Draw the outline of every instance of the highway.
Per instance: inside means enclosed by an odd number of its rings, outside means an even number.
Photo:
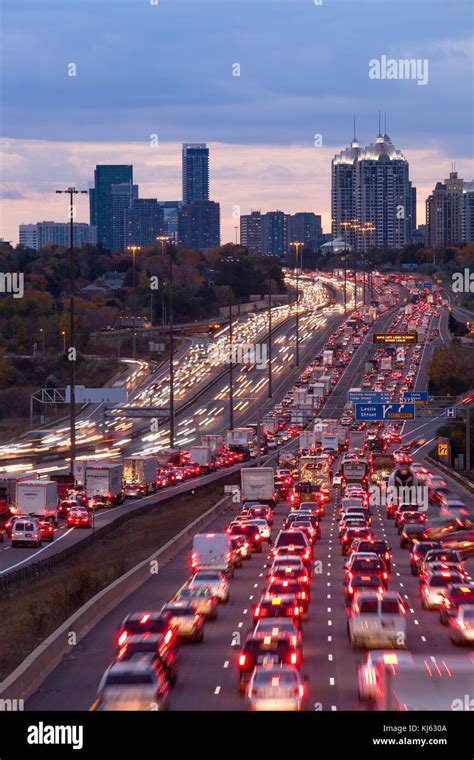
[[[301,671],[308,676],[308,710],[325,711],[363,710],[371,709],[357,698],[357,667],[364,657],[362,653],[352,651],[346,632],[346,613],[343,594],[343,562],[337,528],[337,507],[340,495],[338,488],[331,488],[329,505],[321,524],[321,539],[316,542],[314,560],[320,562],[320,572],[314,572],[312,580],[309,619],[303,623],[304,650]],[[270,556],[265,550],[237,569],[232,580],[229,604],[220,606],[217,621],[206,623],[203,643],[180,646],[177,683],[172,692],[171,710],[243,710],[244,700],[238,689],[236,666],[240,643],[252,628],[252,616],[256,601],[265,588]],[[114,639],[118,625],[128,612],[135,610],[157,610],[189,579],[189,546],[180,552],[151,579],[104,618],[63,660],[45,680],[42,686],[26,703],[26,710],[88,710],[93,702],[101,675],[113,658],[115,651]],[[440,624],[437,612],[421,610],[419,579],[410,573],[409,551],[401,548],[394,522],[386,519],[384,507],[375,508],[373,531],[376,537],[386,539],[392,549],[392,568],[389,589],[398,591],[407,604],[407,645],[412,654],[439,655],[453,652],[447,629]],[[388,312],[367,333],[336,386],[321,414],[324,419],[339,416],[345,404],[348,388],[360,386],[366,361],[371,352],[371,335],[375,328],[379,332],[389,327],[394,313]],[[404,424],[403,442],[424,438],[428,440],[413,452],[415,462],[423,462],[438,421],[430,420],[421,424],[416,421]],[[420,389],[426,387],[426,371],[434,341],[427,343],[420,360],[415,388]],[[218,517],[208,531],[222,532],[240,509],[237,504]],[[451,491],[474,510],[474,497],[450,478],[446,478]],[[289,509],[288,502],[278,502],[271,536],[275,538]],[[474,557],[465,562],[469,577],[474,576]],[[438,514],[440,508],[430,505],[428,519]]]

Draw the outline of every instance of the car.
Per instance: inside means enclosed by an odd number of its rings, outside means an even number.
[[[274,626],[271,631],[266,631],[264,635],[251,633],[245,640],[237,661],[239,690],[243,692],[251,677],[256,666],[268,662],[274,662],[291,665],[298,665],[301,657],[293,643],[293,638],[279,626]]]
[[[126,642],[120,649],[117,655],[117,660],[126,661],[134,659],[138,660],[140,656],[150,656],[154,659],[158,659],[166,672],[171,685],[175,685],[177,676],[177,651],[176,647],[162,647],[162,634],[152,634],[148,633],[133,634],[129,636]]]
[[[310,600],[310,591],[308,586],[296,579],[288,578],[276,578],[274,577],[270,579],[266,589],[266,594],[278,597],[280,596],[293,595],[296,602],[302,609],[302,617],[307,620],[308,614],[308,608]]]
[[[370,574],[378,577],[380,585],[386,588],[388,583],[388,573],[384,561],[377,555],[372,556],[368,555],[364,556],[360,554],[354,554],[345,570],[344,584],[349,584],[356,575],[362,574],[366,575]]]
[[[461,577],[466,578],[466,572],[464,564],[450,561],[446,562],[434,560],[423,564],[423,567],[419,575],[420,581],[425,579],[433,574],[438,574],[447,571],[459,574]]]
[[[427,578],[422,580],[420,584],[420,588],[422,608],[426,610],[431,610],[440,609],[442,602],[444,601],[446,592],[449,586],[457,582],[462,583],[463,579],[458,573],[454,573],[451,571],[448,570],[437,573],[432,573]]]
[[[448,536],[442,539],[441,542],[442,547],[448,550],[454,550],[460,553],[464,557],[469,557],[474,555],[474,529],[469,529],[467,530],[455,530]]]
[[[302,608],[295,598],[294,594],[276,595],[264,593],[255,606],[253,614],[255,622],[261,618],[284,617],[288,617],[292,619],[299,628],[303,613]]]
[[[196,611],[204,616],[206,620],[215,620],[218,613],[218,602],[217,598],[212,592],[208,585],[199,585],[194,586],[187,584],[173,597],[173,601],[186,601],[193,605]]]
[[[38,524],[42,540],[51,542],[54,540],[55,532],[54,520],[44,517],[38,518]]]
[[[306,709],[307,693],[305,683],[296,667],[271,662],[256,667],[253,673],[247,689],[246,700],[247,709],[254,711],[267,710],[272,711],[300,711]]]
[[[159,611],[138,611],[130,613],[124,618],[118,629],[116,643],[119,649],[124,646],[128,639],[132,635],[140,635],[145,633],[154,634],[160,634],[162,637],[162,649],[175,647],[177,643],[176,635],[171,624],[171,614],[163,610]]]
[[[87,528],[92,528],[92,515],[86,508],[82,507],[74,507],[69,510],[67,517],[67,523],[68,527]]]
[[[374,591],[383,592],[384,588],[380,581],[379,577],[375,574],[354,573],[345,588],[345,600],[346,606],[350,604],[355,594],[365,591],[374,590]]]
[[[253,506],[248,509],[248,517],[253,520],[258,519],[263,519],[271,526],[273,523],[273,510],[267,505],[260,505],[258,504]]]
[[[347,630],[351,645],[354,650],[363,647],[367,649],[377,648],[407,649],[406,624],[406,606],[398,593],[385,591],[384,593],[368,591],[355,595],[348,612]]]
[[[204,616],[196,611],[194,605],[189,601],[172,601],[163,606],[163,611],[170,614],[170,623],[176,634],[179,641],[185,641],[202,642],[204,637]]]
[[[397,508],[395,514],[395,524],[397,527],[403,514],[407,512],[410,513],[417,511],[417,505],[409,503],[401,503]]]
[[[265,519],[261,518],[252,518],[247,520],[247,524],[253,525],[257,527],[259,531],[262,538],[262,542],[265,541],[268,543],[271,543],[271,531],[270,527],[268,523]]]
[[[408,523],[403,529],[400,535],[400,547],[405,548],[427,538],[425,525],[424,522],[418,523]]]
[[[402,513],[398,521],[398,530],[399,536],[405,527],[410,524],[424,524],[426,521],[426,515],[420,511],[416,510],[414,511],[407,511]]]
[[[440,621],[443,625],[447,625],[450,618],[455,616],[460,605],[474,605],[474,583],[468,583],[464,582],[458,583],[455,582],[446,589],[440,608]]]
[[[474,605],[461,604],[456,608],[456,613],[448,618],[449,629],[449,633],[451,641],[454,645],[468,644],[472,647],[474,640]]]
[[[341,554],[344,556],[348,554],[351,547],[355,539],[369,539],[373,536],[371,529],[367,527],[357,526],[349,527],[340,535],[341,545]]]
[[[342,484],[342,474],[340,471],[336,471],[333,476],[332,481],[332,486],[335,487],[340,487]]]
[[[68,500],[63,500],[59,502],[57,509],[57,516],[62,518],[66,518],[69,513],[70,509],[74,507],[87,506],[87,505],[80,504],[78,500],[74,499],[66,499]]]
[[[252,552],[257,553],[261,553],[262,549],[262,537],[258,528],[256,525],[248,524],[244,522],[240,522],[238,523],[233,523],[226,529],[229,536],[239,535],[244,536]]]
[[[248,543],[245,537],[240,534],[230,536],[230,539],[236,567],[242,567],[242,559],[251,559],[251,551]]]
[[[189,583],[190,587],[204,586],[209,588],[213,596],[217,598],[219,602],[226,603],[229,601],[229,594],[230,584],[228,579],[223,572],[216,570],[200,570],[194,575]]]
[[[271,635],[275,636],[279,638],[284,636],[288,637],[291,642],[292,646],[299,656],[298,662],[301,663],[303,658],[303,642],[301,630],[296,626],[291,618],[286,617],[284,618],[264,618],[259,620],[252,632],[252,638],[256,638]]]
[[[319,533],[320,536],[320,527],[315,528],[310,520],[305,520],[302,516],[300,519],[293,521],[291,526],[291,530],[302,531],[306,536],[311,546],[315,541]]]
[[[272,555],[276,556],[277,552],[284,549],[286,553],[294,552],[309,558],[312,554],[310,543],[306,535],[303,531],[289,529],[291,530],[283,530],[279,532],[272,550]]]
[[[439,543],[435,541],[425,541],[423,540],[415,542],[412,546],[410,557],[410,566],[412,575],[419,575],[423,561],[427,553],[432,549],[440,547]]]
[[[387,571],[391,573],[391,549],[387,542],[388,541],[372,538],[367,539],[363,538],[357,538],[350,547],[350,553],[357,552],[366,553],[374,553],[384,561]]]
[[[170,683],[166,671],[158,660],[149,657],[115,662],[107,668],[100,682],[96,698],[91,709],[99,711],[158,711],[167,709],[170,691]]]
[[[365,654],[364,660],[358,666],[358,695],[360,701],[374,701],[379,691],[381,683],[383,679],[383,671],[387,668],[391,668],[392,672],[395,672],[397,665],[401,663],[411,663],[413,659],[412,653],[393,650],[368,650]]]
[[[17,517],[12,521],[10,531],[12,549],[18,546],[33,546],[37,548],[41,547],[42,541],[41,530],[37,519],[26,517]]]

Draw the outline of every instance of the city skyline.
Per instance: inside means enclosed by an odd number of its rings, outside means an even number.
[[[425,200],[454,162],[459,173],[470,180],[472,117],[469,101],[471,4],[466,0],[451,4],[433,2],[427,14],[425,3],[394,0],[334,0],[317,5],[309,0],[256,0],[234,4],[206,0],[134,4],[129,1],[85,3],[58,11],[58,2],[48,0],[39,5],[31,0],[4,0],[3,67],[3,216],[0,235],[16,243],[18,224],[46,218],[61,221],[67,218],[62,198],[53,196],[56,185],[73,184],[89,189],[95,164],[133,164],[144,197],[181,198],[181,151],[183,142],[206,142],[212,154],[211,198],[221,204],[222,242],[234,241],[235,207],[244,215],[254,208],[321,213],[325,233],[330,230],[330,162],[335,153],[350,145],[354,113],[360,143],[375,141],[379,111],[387,111],[387,131],[409,161],[411,180],[418,190],[418,223],[423,223]],[[410,58],[429,62],[426,84],[398,79],[371,79],[369,61],[383,57]],[[87,204],[79,200],[77,221],[87,221]],[[177,27],[180,31],[180,56],[175,55]]]

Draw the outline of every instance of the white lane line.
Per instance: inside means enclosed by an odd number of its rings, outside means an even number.
[[[426,637],[422,635],[421,638],[422,641],[425,642],[427,641]]]
[[[333,705],[331,707],[331,711],[337,711],[337,706]]]
[[[252,595],[250,595],[249,598],[249,600],[253,600],[254,596]]]
[[[243,622],[239,622],[238,625],[239,628],[243,627]]]
[[[332,635],[328,635],[327,640],[329,641],[327,642],[332,642]]]
[[[335,679],[334,677],[330,677],[329,680],[329,684],[332,686],[336,685],[335,684]]]
[[[415,625],[419,625],[419,621],[416,619],[415,618],[414,623]]]
[[[328,620],[328,626],[332,626],[332,620]]]
[[[218,695],[220,693],[221,687],[222,686],[217,686],[214,692],[214,695]]]
[[[248,608],[247,608],[243,610],[243,614],[247,614],[248,612]]]
[[[332,654],[328,654],[328,659],[329,661],[333,661],[333,656]]]
[[[55,541],[50,543],[27,557],[23,560],[15,564],[10,566],[4,570],[0,571],[0,576],[28,562],[30,562],[33,557],[35,557],[53,545],[57,545],[57,543],[68,535],[75,528],[71,528],[62,535],[55,539]]]
[[[331,613],[332,610],[331,607],[328,607],[327,610],[328,613]]]
[[[225,661],[223,666],[225,670],[226,669],[229,667],[229,661],[227,661],[229,660]]]

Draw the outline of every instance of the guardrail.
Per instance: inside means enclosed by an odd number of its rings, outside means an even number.
[[[158,561],[161,566],[169,562],[180,550],[186,546],[194,534],[211,523],[231,497],[226,496],[188,526],[162,547],[90,599],[43,642],[0,684],[0,694],[2,698],[28,699],[40,686],[59,663],[67,652],[71,652],[70,634],[74,632],[74,646],[91,630],[115,607],[149,579],[151,563]]]
[[[456,471],[440,462],[434,458],[429,455],[425,457],[426,460],[440,469],[440,470],[463,486],[472,493],[474,493],[474,483],[468,479],[461,475]]]

